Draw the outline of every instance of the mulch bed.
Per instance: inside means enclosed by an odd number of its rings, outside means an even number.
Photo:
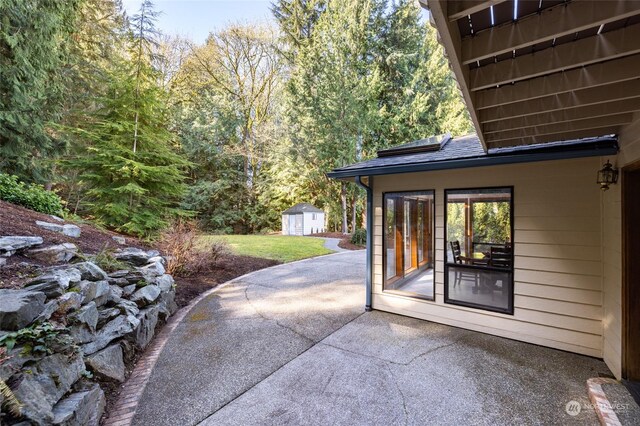
[[[75,243],[83,253],[97,253],[104,249],[115,249],[120,246],[111,238],[115,236],[123,236],[126,240],[126,246],[148,248],[148,245],[133,237],[123,235],[110,231],[97,228],[93,225],[65,221],[64,224],[73,224],[81,227],[81,238],[69,237],[57,232],[45,230],[35,224],[35,220],[58,224],[64,223],[58,222],[49,215],[36,212],[26,208],[6,202],[0,200],[0,236],[43,236],[44,243],[39,248],[64,243]]]
[[[44,241],[40,247],[47,247],[53,245],[65,243],[72,243],[78,246],[82,253],[89,254],[95,254],[105,250],[114,250],[120,247],[112,238],[115,234],[126,238],[126,247],[138,247],[146,250],[153,248],[148,244],[133,237],[119,234],[115,232],[98,228],[90,224],[74,223],[68,220],[63,223],[73,223],[81,228],[81,238],[75,238],[41,228],[35,224],[36,220],[54,223],[59,223],[49,215],[36,212],[29,209],[0,200],[0,236],[42,236]],[[203,292],[217,285],[253,271],[281,263],[273,260],[245,256],[225,255],[216,262],[190,277],[174,277],[176,282],[176,301],[179,307],[185,306],[194,298]],[[39,274],[48,264],[19,255],[15,255],[9,258],[8,264],[0,269],[0,288],[19,288],[31,278]]]
[[[213,264],[190,276],[185,277],[179,276],[174,277],[176,282],[176,302],[180,308],[188,305],[190,301],[202,293],[220,284],[253,271],[276,265],[282,263],[275,260],[246,256],[226,255]]]

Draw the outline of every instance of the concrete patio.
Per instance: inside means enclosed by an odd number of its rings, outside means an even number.
[[[262,270],[233,282],[200,302],[174,331],[161,354],[139,403],[134,421],[138,425],[351,424],[599,424],[594,411],[590,409],[585,384],[588,378],[610,373],[604,363],[596,359],[465,330],[381,312],[363,313],[365,251],[340,253]],[[577,401],[585,408],[575,417],[568,415],[564,408],[569,401]]]

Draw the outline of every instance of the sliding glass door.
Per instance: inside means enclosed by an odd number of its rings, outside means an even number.
[[[384,291],[398,292],[422,298],[433,299],[433,287],[434,241],[433,225],[434,215],[434,191],[421,191],[420,192],[388,193],[384,195],[384,216],[385,220],[384,233],[384,250],[385,262]]]

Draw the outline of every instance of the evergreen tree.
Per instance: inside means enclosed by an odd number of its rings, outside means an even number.
[[[59,118],[65,78],[63,67],[68,56],[69,38],[74,29],[74,20],[81,0],[51,0],[44,2],[36,0],[2,0],[0,4],[0,172],[16,174],[25,180],[46,181],[49,177],[47,160],[64,151],[65,145],[57,137],[49,123]]]
[[[80,180],[85,186],[88,199],[85,204],[87,210],[101,222],[110,227],[137,235],[149,235],[166,225],[167,218],[181,213],[176,206],[184,190],[182,170],[188,163],[176,154],[173,134],[168,130],[167,95],[158,85],[157,71],[151,67],[151,47],[155,45],[152,4],[146,0],[141,7],[141,14],[134,16],[130,61],[121,61],[111,73],[106,96],[100,99],[101,107],[92,115],[85,128],[78,129],[76,133],[83,137],[86,145],[78,157],[67,162],[68,167],[80,170]]]

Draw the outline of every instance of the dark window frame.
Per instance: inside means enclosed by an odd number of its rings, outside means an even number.
[[[436,212],[437,208],[436,203],[436,189],[397,191],[382,192],[382,282],[382,293],[391,294],[425,301],[436,302],[436,266],[437,260],[436,216]],[[387,195],[419,194],[420,193],[425,193],[433,196],[433,212],[431,221],[432,225],[432,232],[433,262],[433,283],[432,296],[430,297],[424,294],[406,291],[389,289],[385,289],[385,285],[387,281],[387,273],[386,224],[387,207],[386,198]],[[416,272],[420,271],[419,267]]]
[[[510,315],[514,315],[515,272],[515,249],[514,226],[515,221],[514,210],[514,199],[515,195],[514,186],[497,186],[465,188],[447,188],[443,190],[444,194],[444,236],[443,240],[444,266],[444,304],[455,305]],[[448,255],[448,192],[459,191],[473,191],[495,190],[499,189],[510,190],[510,225],[512,252],[513,259],[511,265],[508,300],[508,306],[505,310],[494,306],[449,299],[449,267],[460,267],[471,270],[497,271],[504,272],[503,268],[493,268],[485,266],[461,265],[449,262]]]

